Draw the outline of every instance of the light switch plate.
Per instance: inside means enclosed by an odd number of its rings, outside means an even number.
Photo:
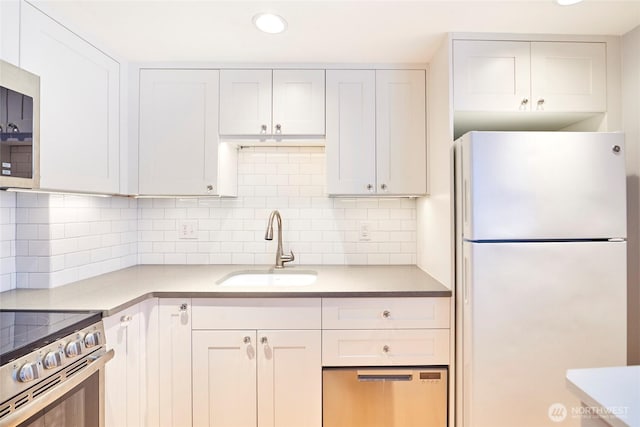
[[[373,225],[371,222],[365,222],[363,221],[359,223],[359,241],[369,241],[371,240],[371,236]]]
[[[178,239],[198,239],[197,232],[197,221],[193,220],[179,220],[178,223]]]

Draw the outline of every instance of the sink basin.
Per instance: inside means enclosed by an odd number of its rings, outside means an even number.
[[[233,273],[218,282],[220,286],[240,287],[265,286],[275,286],[279,287],[296,286],[307,286],[315,282],[318,274],[314,271],[278,271],[270,270],[268,271],[246,271]]]

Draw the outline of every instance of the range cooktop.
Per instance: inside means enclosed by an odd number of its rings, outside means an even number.
[[[19,358],[27,354],[76,331],[100,321],[102,317],[101,312],[55,311],[10,311],[0,310],[0,366],[4,365],[12,360]]]

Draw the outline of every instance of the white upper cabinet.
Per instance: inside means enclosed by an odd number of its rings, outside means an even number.
[[[328,70],[327,75],[327,132],[326,145],[327,167],[327,192],[334,195],[417,195],[426,193],[426,97],[425,88],[426,76],[424,70],[363,70],[359,71],[341,70]]]
[[[220,70],[220,135],[246,135],[271,134],[272,70]]]
[[[457,111],[516,111],[522,108],[529,109],[530,97],[530,42],[494,41],[463,41],[455,40],[454,45],[454,106]]]
[[[453,47],[454,110],[459,111],[498,112],[606,112],[606,44],[596,42],[547,42],[454,40]]]
[[[119,63],[42,13],[26,2],[21,2],[20,66],[39,76],[41,85],[40,148],[41,188],[85,192],[119,193],[119,89]]]
[[[325,135],[325,74],[324,70],[273,70],[273,108],[272,133],[276,135]]]
[[[325,133],[324,70],[221,70],[220,81],[220,134],[227,136],[305,136],[321,136]]]
[[[562,111],[585,112],[603,112],[607,110],[606,95],[606,43],[540,42],[531,42],[531,106],[532,110],[555,112]]]
[[[219,70],[207,70],[143,69],[140,73],[140,125],[139,148],[139,193],[146,195],[211,195],[216,194],[235,195],[235,186],[226,189],[222,182],[228,175],[235,181],[237,158],[236,150],[228,150],[218,146],[218,97]],[[222,174],[218,169],[219,160],[232,167],[228,173]]]
[[[375,70],[327,70],[327,131],[325,147],[327,168],[327,190],[329,194],[368,194],[375,191],[376,173],[375,100]]]
[[[426,193],[427,178],[426,163],[426,75],[424,70],[377,70],[376,75],[376,99],[377,189],[378,193],[404,194],[417,195]]]

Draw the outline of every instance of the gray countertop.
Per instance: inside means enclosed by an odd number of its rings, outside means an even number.
[[[269,271],[269,266],[243,265],[139,265],[83,280],[53,289],[19,289],[0,293],[0,309],[65,310],[96,310],[111,315],[146,298],[155,297],[186,297],[190,298],[225,297],[254,297],[258,298],[273,297],[451,297],[451,290],[416,266],[298,266],[285,268],[287,272],[311,270],[317,272],[317,279],[312,285],[290,287],[280,286],[224,287],[216,283],[232,273],[242,271]]]

